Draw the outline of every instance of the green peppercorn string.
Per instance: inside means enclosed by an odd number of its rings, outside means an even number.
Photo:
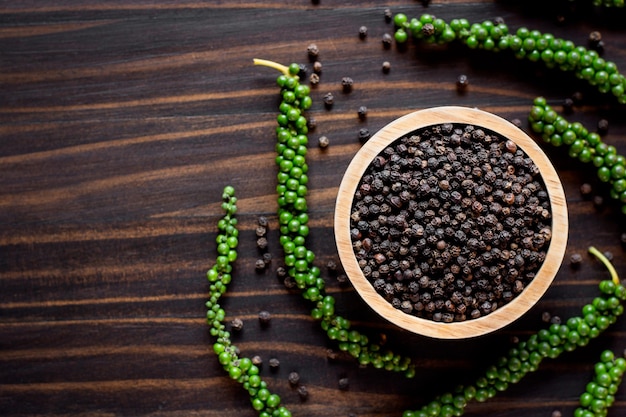
[[[546,98],[538,97],[534,101],[528,117],[531,128],[534,132],[540,134],[544,141],[554,146],[569,145],[569,156],[585,163],[592,163],[597,169],[598,179],[610,185],[610,196],[622,203],[621,212],[626,215],[626,157],[617,153],[616,148],[603,142],[599,134],[589,131],[581,124],[576,122],[571,123],[561,116],[548,104]]]
[[[616,401],[614,396],[618,389],[622,379],[623,375],[626,370],[626,359],[622,357],[616,359],[614,353],[610,350],[604,350],[600,356],[600,360],[594,367],[594,379],[587,385],[584,393],[579,396],[579,405],[574,412],[574,417],[592,417],[601,415],[605,415],[609,407]]]
[[[521,27],[513,34],[505,23],[495,23],[489,20],[479,23],[471,23],[466,19],[453,19],[449,23],[430,14],[423,14],[418,18],[409,19],[405,14],[399,13],[394,16],[394,23],[396,27],[395,38],[398,43],[405,43],[410,36],[417,40],[423,40],[430,43],[444,44],[457,40],[471,49],[482,49],[496,52],[504,50],[511,50],[517,58],[542,63],[549,68],[557,68],[566,72],[572,72],[577,77],[586,81],[602,93],[610,93],[615,96],[619,103],[626,104],[626,77],[619,72],[616,63],[601,58],[597,51],[575,45],[572,41],[558,38],[551,34]]]
[[[207,271],[207,278],[210,284],[209,291],[209,298],[206,303],[207,311],[207,322],[210,327],[210,335],[216,338],[213,349],[217,356],[220,363],[231,378],[241,384],[249,392],[252,407],[258,412],[260,417],[291,417],[290,411],[280,405],[281,401],[279,396],[270,392],[267,387],[267,383],[259,377],[259,368],[253,364],[251,359],[244,357],[240,359],[237,347],[231,343],[230,334],[226,329],[225,322],[226,313],[218,302],[221,296],[225,293],[232,278],[232,265],[237,257],[238,234],[236,214],[237,208],[236,204],[237,200],[232,186],[225,186],[222,197],[222,208],[225,214],[218,222],[218,228],[219,232],[216,239],[217,247],[217,256],[215,265]]]
[[[278,125],[276,129],[277,151],[276,163],[278,167],[277,181],[278,220],[280,225],[280,241],[284,254],[284,262],[303,297],[313,303],[312,318],[319,321],[322,328],[330,339],[337,342],[339,349],[348,353],[358,360],[360,364],[400,372],[409,378],[415,376],[415,367],[410,358],[396,354],[376,343],[370,341],[368,337],[353,328],[349,320],[335,313],[335,298],[325,293],[325,282],[321,275],[320,268],[314,265],[315,255],[306,245],[306,238],[309,234],[307,197],[308,189],[308,167],[306,160],[308,137],[307,121],[303,113],[311,107],[310,88],[299,83],[299,64],[293,64],[286,66],[267,60],[255,59],[253,64],[271,67],[281,72],[277,80],[282,100],[279,106]]]
[[[624,7],[626,3],[625,2],[624,0],[591,0],[590,3],[594,6],[610,8],[614,7],[615,8],[619,8]],[[574,2],[578,0],[569,0],[570,2]]]

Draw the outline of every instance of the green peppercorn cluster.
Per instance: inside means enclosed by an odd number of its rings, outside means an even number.
[[[613,323],[625,311],[622,303],[626,298],[626,288],[620,284],[615,275],[612,280],[602,280],[599,285],[601,295],[583,307],[580,316],[571,317],[563,324],[552,324],[547,328],[542,329],[525,340],[518,343],[504,356],[500,357],[495,364],[487,368],[484,374],[473,385],[461,386],[452,392],[441,395],[417,411],[405,411],[402,417],[442,417],[461,416],[467,404],[471,401],[483,402],[493,397],[499,392],[505,391],[510,385],[519,382],[527,373],[535,371],[545,358],[555,358],[565,351],[573,351],[578,347],[587,345],[591,339],[596,338]],[[596,402],[597,396],[587,401],[586,395],[583,406],[595,404],[594,410],[603,405],[605,409],[612,403],[607,392],[617,390],[619,378],[608,380],[603,376],[603,384],[607,384],[605,396],[603,389],[599,389],[603,402]],[[595,414],[577,414],[576,417],[599,416],[604,414],[594,411]],[[596,249],[590,250],[595,256],[604,257]]]
[[[542,136],[543,140],[555,146],[569,145],[569,156],[585,163],[592,163],[597,169],[597,175],[601,181],[611,185],[610,194],[612,198],[622,202],[622,212],[626,215],[626,157],[618,154],[615,147],[602,142],[600,135],[594,132],[589,132],[582,124],[577,122],[571,123],[557,113],[547,102],[545,98],[540,97],[535,99],[529,114],[529,121],[532,130]]]
[[[260,417],[291,417],[291,413],[284,407],[280,405],[281,400],[279,396],[270,392],[265,381],[259,376],[259,368],[247,357],[240,358],[237,347],[231,343],[230,335],[225,326],[225,312],[218,302],[220,298],[226,291],[228,285],[231,281],[232,263],[237,259],[238,234],[236,214],[237,209],[233,186],[224,187],[222,205],[225,215],[218,223],[219,232],[216,239],[217,247],[217,256],[215,265],[207,271],[207,277],[210,284],[209,290],[210,292],[209,299],[206,303],[207,310],[207,321],[210,327],[210,334],[217,339],[213,346],[213,350],[217,355],[220,363],[232,379],[242,384],[249,394],[253,408],[258,411]]]
[[[611,8],[610,7],[620,8],[625,6],[625,1],[623,0],[591,0],[591,4],[594,6]],[[570,2],[573,2],[577,0],[575,0],[570,0]]]
[[[362,364],[404,373],[409,378],[415,376],[415,369],[411,359],[382,348],[380,344],[370,342],[367,336],[352,328],[349,320],[335,314],[335,298],[325,293],[325,282],[321,275],[320,268],[314,265],[315,255],[305,244],[305,240],[309,233],[307,200],[308,168],[306,161],[308,138],[307,120],[302,113],[311,107],[310,88],[299,83],[299,65],[295,64],[285,67],[272,63],[273,67],[283,70],[277,81],[282,99],[279,108],[280,113],[277,118],[276,138],[277,164],[278,168],[277,181],[278,218],[280,226],[280,241],[284,254],[284,261],[289,273],[302,293],[303,297],[314,304],[311,315],[315,319],[321,322],[321,326],[331,340],[337,341],[340,350],[347,352]]]
[[[533,62],[543,62],[546,67],[559,69],[566,72],[572,72],[577,77],[596,87],[601,93],[612,93],[621,104],[626,103],[626,77],[619,72],[616,64],[600,57],[597,51],[575,45],[572,41],[558,38],[551,34],[522,27],[512,34],[507,25],[501,22],[495,23],[489,20],[479,23],[471,23],[466,19],[453,19],[448,23],[441,19],[429,14],[423,14],[418,18],[408,19],[405,14],[396,14],[393,19],[396,26],[395,38],[398,43],[406,42],[409,36],[432,43],[447,43],[458,40],[470,48],[494,51],[511,50],[518,59],[527,59]]]
[[[617,358],[611,350],[606,350],[601,353],[600,360],[594,367],[594,379],[586,385],[586,391],[579,397],[580,406],[574,411],[574,417],[585,417],[606,416],[609,407],[614,403],[615,399],[614,395],[618,391],[623,375],[626,370],[626,361],[623,357]]]

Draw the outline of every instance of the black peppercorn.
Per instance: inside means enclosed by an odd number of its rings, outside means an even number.
[[[329,92],[324,95],[323,100],[325,107],[328,109],[332,108],[332,107],[334,103],[334,97],[332,93],[330,92]]]
[[[598,134],[602,135],[606,135],[607,131],[608,133],[609,124],[608,120],[604,119],[600,119],[597,124],[597,130]]]
[[[327,148],[329,145],[329,140],[327,136],[320,136],[318,139],[318,146],[323,149]]]
[[[367,116],[367,112],[368,110],[366,106],[360,106],[357,111],[358,118],[361,120],[365,120]]]
[[[276,358],[270,358],[268,362],[269,364],[270,370],[275,372],[276,371],[277,371],[280,366],[280,361]]]
[[[310,84],[315,87],[316,86],[319,84],[320,80],[320,78],[318,74],[314,73],[310,75],[309,80]]]
[[[366,26],[361,26],[359,29],[359,38],[363,40],[364,39],[368,36],[367,35],[368,30]]]
[[[301,401],[305,401],[308,397],[308,390],[306,386],[302,385],[300,385],[297,390],[297,392],[301,400]]]
[[[271,319],[271,315],[268,311],[264,310],[263,310],[259,312],[258,317],[259,321],[262,326],[266,326],[270,324]]]
[[[393,38],[390,34],[386,33],[385,33],[382,38],[382,43],[384,48],[387,49],[391,48],[391,47],[393,43]]]
[[[300,380],[300,376],[298,372],[292,371],[288,376],[288,380],[290,384],[290,385],[294,386],[298,385],[298,384]]]
[[[359,141],[363,143],[367,141],[371,136],[370,131],[366,128],[360,128],[358,134]]]
[[[262,358],[258,355],[256,355],[251,358],[251,360],[252,364],[258,367],[261,367],[263,363],[263,362]]]
[[[307,53],[310,61],[313,62],[318,59],[319,53],[319,49],[317,45],[313,43],[308,45],[307,49]]]
[[[431,23],[427,23],[423,25],[421,31],[425,38],[432,36],[435,34],[435,29],[433,24]]]
[[[256,242],[257,246],[260,250],[264,250],[267,249],[268,243],[267,238],[265,237],[259,237]]]
[[[466,91],[469,84],[469,81],[467,75],[463,74],[462,74],[457,77],[456,83],[456,87],[458,92],[464,92]]]
[[[573,111],[574,104],[574,100],[573,99],[568,97],[569,98],[565,98],[563,102],[563,112],[567,114],[571,114]]]
[[[344,93],[348,93],[352,91],[353,86],[354,82],[352,78],[350,77],[343,77],[341,81],[342,87]]]
[[[323,67],[321,62],[319,61],[315,61],[313,64],[313,70],[315,74],[319,75],[322,71],[322,67]]]
[[[238,318],[234,318],[230,323],[231,325],[231,329],[234,331],[240,331],[243,329],[243,325],[244,325],[242,320]]]
[[[344,378],[340,378],[338,382],[339,389],[343,390],[347,390],[349,387],[349,379],[346,377],[342,377]]]
[[[593,50],[598,44],[598,43],[602,41],[602,36],[600,32],[598,31],[591,31],[588,36],[588,41],[589,45]]]
[[[266,264],[264,260],[262,259],[257,259],[255,262],[255,270],[259,272],[260,272],[266,269]]]
[[[580,187],[580,192],[583,198],[587,199],[591,197],[593,190],[591,184],[587,183],[583,183]]]
[[[393,18],[393,14],[391,10],[392,9],[386,8],[384,11],[384,18],[387,23],[389,23],[391,22]]]
[[[391,66],[390,62],[386,61],[382,63],[382,72],[386,74],[390,72]]]

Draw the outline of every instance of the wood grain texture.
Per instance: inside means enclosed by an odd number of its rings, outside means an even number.
[[[607,195],[591,168],[571,161],[565,149],[544,148],[563,181],[571,218],[566,258],[548,292],[531,311],[507,328],[485,337],[463,341],[435,341],[394,328],[371,311],[350,286],[342,286],[323,268],[328,290],[337,299],[337,311],[374,338],[385,332],[390,348],[416,357],[419,377],[409,381],[379,370],[361,367],[347,357],[327,358],[327,349],[337,349],[309,316],[310,307],[296,292],[286,290],[274,273],[281,259],[275,211],[274,131],[278,100],[274,71],[251,65],[254,57],[286,63],[307,61],[306,47],[316,42],[324,68],[309,115],[317,120],[317,129],[309,135],[311,246],[321,267],[338,258],[334,243],[333,213],[340,180],[359,146],[358,130],[365,127],[374,132],[409,111],[445,105],[477,107],[508,119],[525,120],[533,97],[543,95],[556,105],[577,90],[586,98],[568,118],[594,128],[601,117],[611,121],[606,141],[626,155],[626,110],[574,77],[502,54],[470,52],[459,46],[412,45],[405,50],[383,50],[380,37],[393,29],[383,18],[384,7],[413,16],[427,11],[445,19],[464,17],[473,22],[502,16],[511,28],[527,26],[586,45],[589,31],[601,30],[605,44],[604,57],[626,72],[626,33],[623,28],[624,12],[582,8],[559,24],[546,2],[436,0],[426,9],[417,1],[321,0],[318,6],[307,0],[265,1],[253,0],[193,1],[96,0],[0,2],[0,416],[162,416],[253,417],[246,393],[225,375],[213,354],[204,318],[208,285],[204,277],[215,256],[216,221],[220,216],[220,198],[223,185],[233,184],[240,199],[241,242],[235,276],[223,304],[230,317],[244,319],[244,331],[233,338],[245,356],[278,357],[281,369],[273,373],[265,365],[262,374],[295,415],[378,417],[396,415],[461,382],[471,381],[498,355],[507,350],[511,336],[526,336],[541,327],[544,310],[567,319],[597,294],[597,281],[607,276],[604,268],[585,254],[589,244],[613,253],[617,270],[626,278],[626,256],[619,239],[626,222],[612,203],[599,208],[580,196],[579,184],[590,181],[598,195]],[[490,402],[468,406],[466,416],[548,416],[555,408],[570,416],[602,349],[610,348],[619,354],[626,346],[626,323],[623,317],[602,336],[584,348],[543,363],[541,369]],[[255,228],[259,214],[270,217],[269,248],[275,259],[264,273],[255,273]],[[286,381],[291,370],[297,370],[311,395],[304,403]],[[610,415],[626,414],[626,388],[621,387]],[[454,81],[463,72],[471,80],[468,91],[459,96]],[[256,316],[263,308],[273,313],[270,327],[260,328]],[[341,93],[341,77],[351,76],[355,83],[351,94]],[[326,91],[335,94],[335,106],[328,112],[321,102]],[[579,268],[571,268],[566,259],[576,252],[585,256]],[[328,135],[332,144],[325,151],[315,147],[318,136]],[[369,110],[366,122],[357,119],[357,108],[364,104]],[[338,390],[338,378],[349,377],[349,390]],[[369,28],[367,40],[357,37],[361,24]],[[380,71],[383,60],[393,65],[389,75]]]

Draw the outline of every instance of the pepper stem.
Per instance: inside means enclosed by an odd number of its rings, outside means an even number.
[[[273,68],[281,72],[286,76],[290,76],[289,67],[283,65],[272,61],[262,59],[258,59],[254,58],[253,61],[254,65],[259,65],[268,67]]]
[[[608,270],[611,276],[612,281],[619,286],[620,282],[617,272],[614,267],[605,255],[596,248],[592,246],[587,250],[594,256],[603,263]]]

